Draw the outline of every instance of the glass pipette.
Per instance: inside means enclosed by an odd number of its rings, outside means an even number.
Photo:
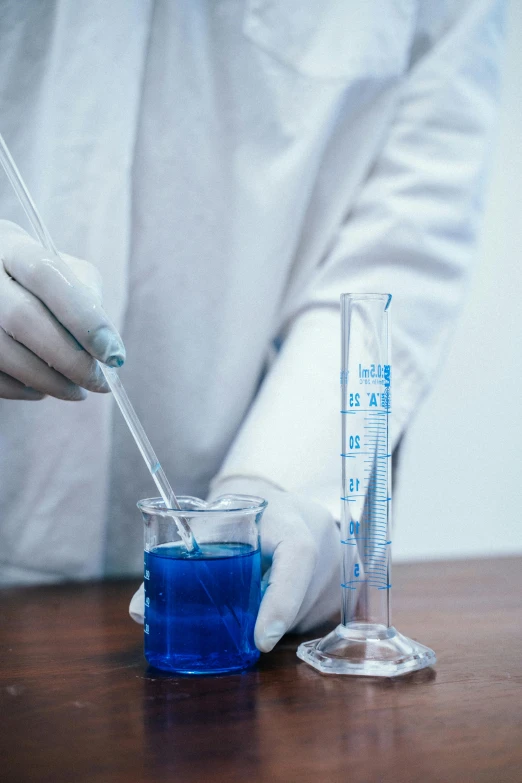
[[[105,378],[156,485],[167,509],[180,509],[180,505],[135,411],[115,370],[99,362],[99,366]],[[41,244],[56,258],[62,260],[15,163],[1,134],[0,135],[0,162],[38,238]],[[186,520],[176,515],[175,520],[180,537],[189,552],[199,553],[199,547]]]
[[[165,504],[167,510],[180,510],[180,505],[135,411],[115,370],[99,362],[100,368],[104,375],[123,416]],[[61,260],[59,254],[1,134],[0,135],[0,162],[41,244],[53,255]],[[200,580],[201,585],[216,608],[236,648],[240,650],[241,642],[238,636],[242,628],[241,624],[232,607],[222,604],[213,597],[219,594],[218,587],[209,569],[203,564],[205,580]],[[185,518],[178,515],[173,515],[179,535],[188,551],[195,555],[201,554],[200,548]]]

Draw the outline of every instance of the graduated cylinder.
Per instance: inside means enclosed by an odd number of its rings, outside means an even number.
[[[346,294],[341,297],[342,328],[341,401],[342,429],[342,476],[341,535],[343,547],[342,590],[342,625],[368,623],[387,627],[391,625],[389,594],[391,583],[390,531],[391,509],[391,458],[388,432],[392,401],[389,325],[388,309],[391,298],[389,294]]]
[[[341,546],[343,550],[341,584],[342,622],[325,637],[302,643],[297,650],[298,657],[324,674],[395,677],[433,665],[437,658],[432,650],[401,634],[391,624],[390,608],[391,580],[391,456],[389,438],[389,424],[392,407],[389,314],[391,294],[344,294],[341,298],[342,328],[341,396],[342,448]]]

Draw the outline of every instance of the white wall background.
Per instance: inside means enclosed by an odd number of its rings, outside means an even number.
[[[394,561],[404,560],[497,555],[522,552],[522,45],[522,1],[512,0],[509,14],[499,131],[479,255],[470,293],[451,350],[435,388],[419,413],[407,437],[402,455],[400,476],[394,499]]]

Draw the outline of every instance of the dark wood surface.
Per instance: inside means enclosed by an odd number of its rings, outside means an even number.
[[[438,655],[437,667],[400,680],[377,680],[321,676],[294,656],[298,638],[289,636],[253,670],[229,676],[199,678],[163,676],[148,669],[142,655],[142,629],[128,618],[127,605],[136,583],[126,582],[9,589],[0,593],[0,780],[4,783],[103,783],[148,781],[290,783],[294,781],[335,783],[384,782],[489,783],[522,782],[522,559],[491,560],[395,566],[394,571],[394,623],[399,630],[433,647]]]

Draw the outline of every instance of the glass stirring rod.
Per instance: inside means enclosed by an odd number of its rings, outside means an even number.
[[[180,509],[180,505],[135,411],[115,370],[99,362],[99,366],[105,378],[165,504],[167,509]],[[0,162],[38,238],[40,242],[50,254],[61,261],[58,251],[41,217],[1,134],[0,135]],[[176,516],[175,519],[179,534],[188,551],[196,553],[200,551],[199,547],[187,522],[184,518]]]

